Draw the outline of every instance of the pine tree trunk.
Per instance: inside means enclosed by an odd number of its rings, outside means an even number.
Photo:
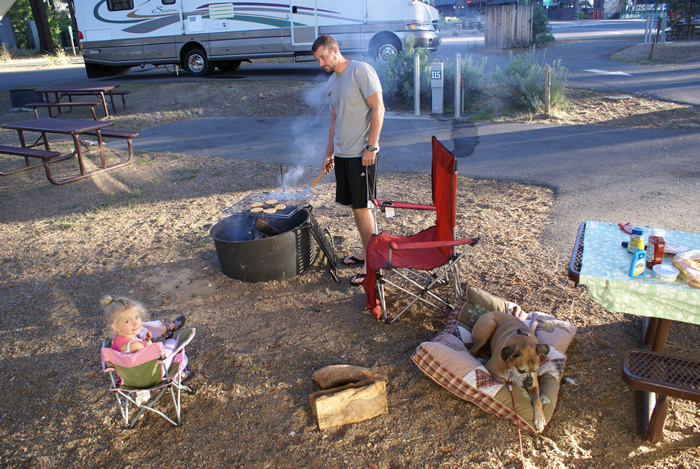
[[[44,54],[50,54],[54,52],[55,46],[51,37],[46,9],[46,7],[43,0],[29,0],[32,12],[37,28],[39,39],[39,51]]]

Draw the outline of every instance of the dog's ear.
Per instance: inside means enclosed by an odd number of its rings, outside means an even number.
[[[518,346],[514,345],[510,345],[508,346],[507,346],[501,350],[501,357],[504,362],[506,362],[511,358],[515,359],[519,357],[521,355],[518,351]]]
[[[536,352],[540,355],[546,355],[549,353],[550,349],[549,345],[545,344],[537,344],[536,348]]]

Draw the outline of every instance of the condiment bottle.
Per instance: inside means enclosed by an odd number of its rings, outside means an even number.
[[[645,272],[645,263],[646,251],[642,249],[638,249],[634,251],[628,274],[631,277],[639,277],[644,276]]]
[[[644,249],[643,230],[641,227],[634,227],[630,236],[630,240],[627,247],[629,253],[634,253],[635,250],[640,249]]]
[[[646,266],[648,269],[652,269],[654,265],[662,264],[665,246],[665,230],[659,229],[654,229],[648,239],[646,250]]]

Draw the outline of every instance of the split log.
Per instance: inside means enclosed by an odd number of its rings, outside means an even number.
[[[281,233],[281,231],[272,225],[257,217],[254,224],[254,229],[265,235],[269,236],[273,236],[277,235]]]
[[[335,365],[321,369],[314,373],[312,377],[324,390],[311,394],[309,400],[313,414],[317,419],[320,431],[331,427],[364,421],[389,412],[386,393],[387,378],[385,374],[360,367],[345,365]]]
[[[361,367],[349,365],[332,365],[323,368],[313,373],[312,379],[319,384],[322,389],[327,389],[333,387],[341,386],[348,383],[356,383],[363,380],[370,380],[374,381],[387,379],[386,374]]]

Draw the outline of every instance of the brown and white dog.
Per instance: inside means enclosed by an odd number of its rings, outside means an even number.
[[[472,335],[474,342],[469,352],[474,356],[490,341],[490,357],[484,367],[496,378],[506,382],[510,379],[517,385],[527,389],[532,401],[534,413],[534,425],[538,433],[544,429],[545,421],[540,394],[538,378],[538,372],[540,365],[540,354],[549,354],[549,346],[545,344],[538,344],[534,332],[521,321],[510,314],[494,311],[481,316],[473,326]]]

